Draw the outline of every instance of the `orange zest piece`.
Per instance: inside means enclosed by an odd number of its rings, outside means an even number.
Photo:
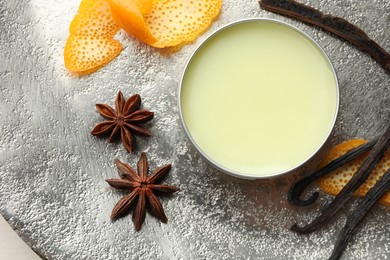
[[[122,51],[122,45],[112,38],[120,28],[147,44],[159,48],[178,46],[193,41],[209,27],[214,19],[218,16],[222,5],[222,0],[82,0],[78,11],[70,25],[70,35],[65,46],[64,55],[65,66],[71,71],[81,75],[93,72],[108,63]]]
[[[153,46],[159,48],[170,47],[193,41],[209,27],[214,19],[218,16],[222,4],[222,0],[205,0],[201,1],[195,0],[159,0],[154,4],[150,13],[145,16],[145,20],[151,32],[158,40]]]
[[[117,41],[110,38],[103,37],[99,38],[94,38],[89,36],[79,35],[69,35],[65,48],[64,59],[65,57],[65,63],[67,67],[70,71],[82,74],[87,74],[97,70],[98,69],[109,62],[114,58],[120,53],[122,49],[122,45]]]
[[[321,178],[316,182],[323,191],[332,195],[337,195],[341,190],[349,181],[360,166],[368,153],[367,152],[349,163],[339,168],[328,175]],[[363,197],[390,167],[390,150],[388,150],[378,165],[371,173],[369,177],[366,181],[354,194],[356,196]],[[365,140],[356,139],[354,140],[346,141],[334,147],[330,150],[321,164],[321,167],[327,164],[333,160],[341,156],[350,150],[366,142]],[[388,192],[380,199],[380,203],[385,205],[390,206],[390,192]]]
[[[119,28],[115,23],[112,18],[109,4],[103,0],[83,0],[80,5],[78,12],[72,21],[69,28],[70,34],[89,35],[99,36],[112,37],[118,32]]]
[[[113,59],[121,52],[122,46],[118,41],[113,39],[114,35],[118,32],[119,28],[112,18],[110,6],[105,0],[83,0],[80,5],[78,12],[71,23],[69,28],[70,34],[66,43],[64,51],[64,58],[65,66],[72,72],[82,75],[90,73],[95,71],[111,61]]]
[[[210,26],[211,22],[218,16],[222,4],[222,0],[156,0],[135,0],[131,1],[127,0],[107,0],[110,4],[114,21],[128,33],[134,36],[140,40],[154,47],[161,48],[170,47],[193,41]]]

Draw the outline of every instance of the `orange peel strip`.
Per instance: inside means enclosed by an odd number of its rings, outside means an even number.
[[[321,178],[317,182],[318,186],[325,192],[333,195],[337,195],[361,165],[368,153],[366,153],[347,164],[339,168],[330,174]],[[380,178],[390,166],[390,150],[388,150],[380,162],[363,185],[353,194],[356,196],[363,197],[368,191]],[[366,142],[366,140],[356,139],[344,142],[332,148],[328,153],[321,164],[321,167],[327,164],[333,160],[341,156],[350,150]],[[388,192],[378,201],[382,204],[390,206],[390,192]]]
[[[84,74],[92,73],[108,63],[113,59],[120,53],[122,49],[122,45],[116,40],[109,38],[91,38],[90,36],[76,35],[69,35],[65,48],[64,56],[65,62],[65,66],[71,71]]]
[[[118,32],[119,28],[115,23],[113,19],[111,14],[110,5],[104,0],[83,0],[80,5],[78,12],[75,16],[71,23],[69,28],[70,34],[88,35],[92,35],[98,37],[104,36],[105,37],[112,37]]]
[[[209,27],[214,19],[218,16],[222,5],[222,0],[204,0],[200,1],[192,0],[82,0],[78,12],[71,23],[69,30],[70,34],[64,50],[65,65],[70,71],[82,74],[93,72],[109,62],[121,52],[122,48],[119,42],[113,39],[119,27],[140,40],[154,47],[161,48],[177,46],[193,41]]]
[[[140,40],[154,47],[161,48],[170,47],[193,41],[209,27],[214,19],[218,16],[222,5],[222,0],[205,0],[201,1],[197,0],[135,0],[131,1],[127,0],[107,0],[110,4],[114,21],[128,33],[134,36]]]
[[[112,18],[110,6],[105,0],[83,0],[80,4],[78,12],[71,23],[69,28],[70,34],[66,43],[64,51],[64,63],[68,70],[77,74],[82,75],[92,73],[108,63],[118,55],[122,51],[122,46],[118,41],[113,39],[119,28]]]
[[[152,33],[158,40],[158,41],[151,46],[161,48],[175,46],[185,43],[192,42],[210,26],[212,22],[219,14],[223,0],[206,0],[202,1],[190,0],[160,0],[155,3],[150,13],[145,16],[145,20]]]

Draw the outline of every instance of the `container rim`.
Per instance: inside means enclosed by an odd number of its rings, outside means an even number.
[[[323,146],[325,144],[334,128],[339,111],[339,100],[340,92],[337,74],[332,63],[323,48],[309,35],[300,29],[288,23],[270,18],[266,18],[247,18],[234,21],[227,24],[215,30],[203,40],[199,44],[187,59],[179,81],[178,94],[178,103],[180,120],[187,136],[191,143],[196,149],[198,153],[216,169],[232,176],[249,180],[257,180],[261,179],[264,180],[279,177],[291,172],[297,169],[309,161]],[[316,46],[326,60],[330,67],[335,80],[336,96],[336,108],[331,125],[321,144],[319,146],[314,152],[299,164],[283,171],[259,176],[258,175],[242,173],[228,168],[218,163],[208,156],[199,146],[192,137],[188,129],[184,119],[181,100],[183,81],[185,75],[189,64],[194,56],[205,43],[216,35],[224,30],[239,24],[249,22],[267,22],[279,24],[290,28],[301,34],[303,36]]]

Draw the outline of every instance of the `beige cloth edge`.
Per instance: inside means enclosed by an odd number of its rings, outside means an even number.
[[[9,225],[4,218],[0,214],[0,259],[5,260],[40,260],[41,258],[25,243]]]

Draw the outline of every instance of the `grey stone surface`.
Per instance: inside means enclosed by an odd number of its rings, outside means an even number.
[[[300,236],[290,231],[289,227],[298,220],[306,222],[318,215],[331,198],[323,193],[317,205],[307,208],[300,208],[289,205],[286,200],[286,193],[291,183],[316,165],[319,157],[332,144],[355,137],[370,139],[382,132],[385,125],[390,124],[390,76],[369,57],[348,44],[316,28],[261,10],[256,0],[224,0],[221,15],[211,28],[194,43],[186,46],[176,53],[166,53],[149,47],[122,33],[117,36],[124,43],[124,50],[113,62],[90,76],[79,78],[70,76],[63,64],[63,49],[68,33],[68,27],[80,1],[0,0],[0,212],[20,235],[42,256],[51,259],[327,259],[339,229],[343,226],[347,212],[357,204],[357,199],[338,216],[336,220],[320,231],[310,235]],[[186,137],[178,116],[177,97],[178,81],[186,59],[204,38],[217,28],[235,20],[254,17],[270,17],[293,24],[313,37],[325,50],[336,69],[340,85],[340,111],[333,134],[321,152],[301,169],[287,176],[267,181],[246,181],[228,176],[211,168],[193,148]],[[167,182],[181,187],[181,192],[163,201],[169,221],[166,226],[148,215],[141,232],[135,232],[129,215],[113,223],[109,220],[111,209],[123,194],[110,189],[103,179],[117,176],[113,161],[115,157],[135,165],[142,150],[148,152],[152,168],[170,162],[174,165]],[[102,120],[94,108],[95,103],[113,103],[117,90],[122,90],[126,97],[140,92],[145,108],[155,111],[156,117],[149,125],[155,136],[151,138],[137,138],[136,154],[128,155],[121,144],[111,144],[90,135],[91,128]],[[358,25],[386,49],[390,51],[390,2],[386,0],[360,1],[311,0],[305,1],[327,13],[343,17]],[[358,231],[344,255],[344,259],[388,259],[390,252],[389,208],[377,206]]]

